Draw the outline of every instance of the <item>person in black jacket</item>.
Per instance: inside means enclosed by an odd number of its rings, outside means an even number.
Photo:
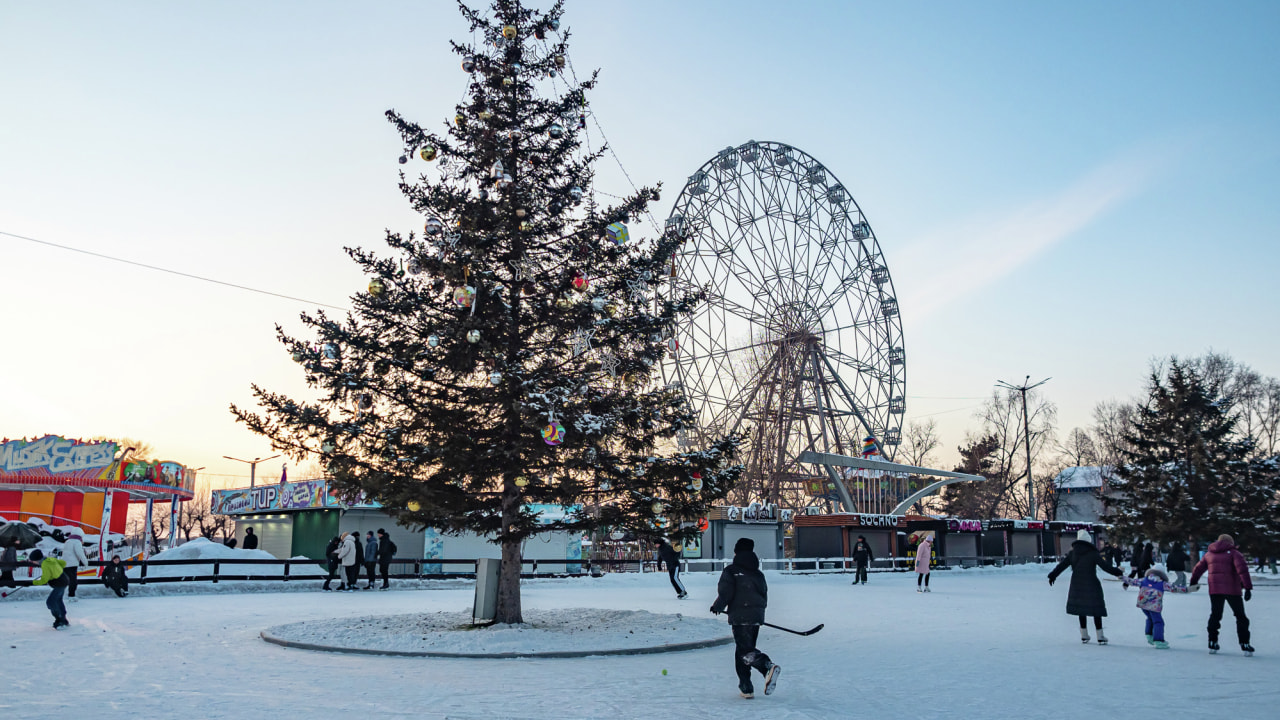
[[[389,588],[389,567],[398,548],[391,540],[388,533],[380,527],[377,532],[379,540],[378,560],[382,581],[381,589],[385,590]]]
[[[735,545],[733,562],[724,569],[718,582],[718,595],[710,610],[714,615],[727,611],[735,643],[734,664],[741,696],[748,699],[755,697],[751,678],[751,667],[764,674],[764,695],[773,693],[781,668],[756,647],[760,625],[764,622],[767,603],[767,582],[759,569],[760,563],[754,552],[754,541],[748,538],[740,538]]]
[[[363,567],[366,560],[363,545],[358,531],[353,531],[353,536],[355,552],[355,564],[347,569],[348,577],[348,589],[354,591],[358,589],[358,581],[360,569]]]
[[[17,566],[17,548],[20,542],[17,538],[13,538],[6,543],[3,552],[0,556],[0,586],[13,588],[17,586],[14,579],[13,573]]]
[[[125,597],[128,593],[128,580],[125,573],[126,567],[122,562],[119,555],[114,555],[110,564],[104,567],[102,574],[102,582],[104,586],[113,591],[119,597]]]
[[[1168,554],[1166,560],[1166,568],[1168,572],[1176,573],[1177,577],[1173,585],[1177,587],[1186,587],[1186,566],[1189,558],[1181,542],[1179,542],[1173,545]]]
[[[334,536],[326,547],[325,554],[327,560],[328,574],[322,589],[327,591],[331,589],[330,585],[332,580],[337,577],[337,570],[340,564],[337,555],[337,551],[341,541],[340,537]]]
[[[1125,574],[1102,557],[1087,530],[1080,530],[1067,555],[1048,575],[1049,583],[1053,585],[1057,577],[1069,566],[1073,570],[1069,587],[1066,612],[1079,618],[1082,643],[1088,643],[1090,639],[1087,627],[1087,616],[1093,616],[1099,645],[1105,645],[1108,641],[1103,632],[1102,620],[1107,614],[1102,587],[1095,571],[1099,569],[1120,578]]]
[[[687,592],[679,578],[680,570],[679,556],[671,544],[662,539],[654,540],[658,554],[658,570],[661,571],[664,562],[666,564],[669,575],[670,581],[676,592],[678,600],[687,597]]]
[[[853,551],[853,556],[856,565],[855,580],[851,583],[854,585],[861,583],[865,584],[868,579],[868,566],[870,561],[875,558],[865,536],[859,535]]]
[[[242,547],[242,549],[253,550],[258,548],[258,539],[252,527],[247,527],[245,531]]]

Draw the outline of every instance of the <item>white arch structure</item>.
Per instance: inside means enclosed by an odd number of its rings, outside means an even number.
[[[986,481],[983,476],[911,466],[887,461],[810,451],[804,451],[797,457],[797,462],[814,464],[823,466],[832,479],[841,498],[841,502],[847,512],[854,512],[855,508],[843,481],[835,471],[834,467],[847,467],[940,477],[944,479],[933,483],[910,495],[895,507],[890,514],[901,515],[913,504],[922,498],[932,494],[949,484],[972,481],[977,482]]]

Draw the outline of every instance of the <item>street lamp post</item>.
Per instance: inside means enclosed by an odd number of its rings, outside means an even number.
[[[248,464],[250,467],[250,488],[254,487],[256,472],[256,465],[261,462],[262,462],[280,457],[282,455],[278,454],[265,458],[256,458],[252,461],[226,456],[222,456],[226,459],[233,460]]]
[[[1011,390],[1015,390],[1021,393],[1025,448],[1026,452],[1027,472],[1028,518],[1034,520],[1036,513],[1035,501],[1032,480],[1032,470],[1031,465],[1032,461],[1027,404],[1027,392],[1048,382],[1052,378],[1047,378],[1033,385],[1027,385],[1030,377],[1028,374],[1021,386],[1015,386],[1004,381],[998,381],[997,385]]]

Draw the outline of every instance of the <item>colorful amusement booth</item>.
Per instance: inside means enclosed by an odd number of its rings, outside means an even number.
[[[115,441],[87,442],[47,435],[35,440],[0,440],[0,518],[25,522],[38,521],[54,528],[77,529],[85,536],[99,536],[98,544],[105,543],[108,534],[124,535],[129,503],[147,502],[149,516],[154,502],[171,502],[171,512],[176,513],[177,503],[193,498],[195,472],[178,463],[165,461],[145,462],[127,462],[128,448],[122,450]],[[86,550],[93,560],[102,556],[102,548],[86,541]]]

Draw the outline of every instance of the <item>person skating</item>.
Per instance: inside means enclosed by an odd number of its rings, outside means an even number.
[[[1249,620],[1245,613],[1244,602],[1251,600],[1252,584],[1246,560],[1235,546],[1232,536],[1223,533],[1214,543],[1210,544],[1206,553],[1193,570],[1190,580],[1193,591],[1197,586],[1198,579],[1207,571],[1211,610],[1207,628],[1210,653],[1216,653],[1219,649],[1219,632],[1225,604],[1230,606],[1236,619],[1238,640],[1245,655],[1253,655],[1254,649],[1250,642]]]
[[[1158,567],[1152,567],[1143,578],[1135,582],[1127,578],[1122,581],[1126,589],[1132,585],[1139,588],[1137,607],[1141,609],[1146,617],[1145,634],[1148,643],[1160,649],[1168,649],[1169,645],[1165,640],[1165,625],[1162,613],[1163,596],[1165,592],[1187,593],[1187,587],[1171,584],[1165,571]]]
[[[856,542],[852,553],[855,561],[855,579],[852,583],[854,586],[860,583],[866,584],[868,580],[868,571],[869,563],[875,558],[865,536],[859,535]]]
[[[1105,645],[1108,641],[1103,632],[1102,619],[1107,613],[1102,587],[1095,570],[1100,569],[1116,577],[1123,577],[1123,571],[1110,564],[1098,551],[1089,532],[1082,529],[1077,532],[1077,540],[1073,542],[1067,555],[1048,575],[1050,586],[1068,566],[1073,570],[1069,587],[1066,612],[1079,618],[1081,641],[1087,644],[1090,640],[1087,624],[1087,616],[1093,616],[1099,645]]]
[[[127,567],[122,563],[119,554],[112,557],[111,563],[104,567],[102,577],[103,585],[114,592],[119,597],[125,597],[128,593],[128,580],[125,572]]]
[[[373,589],[375,585],[378,550],[378,541],[374,536],[374,532],[371,530],[366,532],[366,539],[364,547],[364,565],[367,575],[368,582],[364,589],[369,590]]]
[[[1174,585],[1185,588],[1187,586],[1186,569],[1186,565],[1189,558],[1184,548],[1182,543],[1178,542],[1173,544],[1167,556],[1165,566],[1169,573],[1176,573],[1176,579],[1173,583]]]
[[[82,536],[73,532],[64,543],[62,550],[62,558],[66,566],[64,571],[68,580],[67,595],[71,600],[78,602],[76,595],[78,583],[78,573],[81,567],[88,567],[88,559],[82,544]]]
[[[357,544],[351,532],[341,534],[341,543],[336,554],[342,567],[343,575],[337,591],[354,590],[357,582],[358,567],[357,562]]]
[[[13,588],[17,587],[13,573],[17,566],[17,548],[20,541],[15,537],[6,542],[3,552],[0,555],[0,586]]]
[[[687,596],[687,592],[680,579],[680,565],[679,556],[671,544],[662,539],[655,540],[658,554],[658,570],[661,571],[664,562],[667,567],[670,581],[677,594],[677,599],[682,599]]]
[[[246,527],[242,545],[242,549],[249,550],[254,550],[258,548],[259,540],[252,527]]]
[[[915,570],[917,573],[917,592],[932,592],[929,588],[929,581],[931,565],[932,551],[932,536],[927,536],[921,540],[917,548],[915,562]]]
[[[381,589],[385,590],[389,588],[389,571],[390,565],[398,548],[391,540],[388,533],[380,527],[377,532],[379,539],[378,559],[382,582]]]
[[[723,570],[718,583],[718,595],[710,610],[714,615],[727,611],[735,643],[734,666],[739,682],[739,688],[742,698],[754,698],[754,690],[751,680],[751,669],[755,668],[763,674],[765,683],[764,694],[769,696],[775,688],[781,668],[756,647],[760,625],[764,622],[767,603],[767,582],[759,569],[760,563],[754,552],[754,541],[749,538],[741,538],[734,544],[734,561]]]
[[[334,536],[326,547],[325,554],[328,571],[328,575],[322,588],[327,591],[331,589],[330,585],[332,580],[337,576],[337,572],[340,565],[337,554],[342,541],[338,536]]]
[[[32,582],[33,586],[46,585],[50,586],[50,594],[46,600],[46,606],[54,617],[53,628],[58,629],[69,625],[66,615],[66,608],[63,600],[63,596],[69,581],[65,571],[66,563],[62,559],[44,556],[41,550],[35,549],[28,555],[28,562],[39,564],[41,575]]]

